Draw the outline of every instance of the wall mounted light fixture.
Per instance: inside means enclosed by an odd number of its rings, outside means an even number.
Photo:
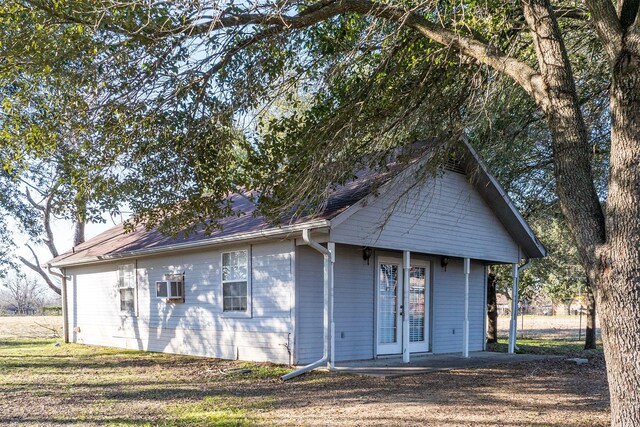
[[[368,247],[364,247],[363,250],[363,260],[367,261],[367,265],[369,265],[369,260],[371,257],[373,252],[372,248]]]
[[[447,266],[449,262],[449,257],[443,256],[441,259],[441,266],[444,270],[446,273]]]

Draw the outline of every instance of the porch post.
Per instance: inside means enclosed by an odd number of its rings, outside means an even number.
[[[517,325],[519,290],[518,285],[519,277],[518,264],[512,264],[512,297],[511,320],[509,338],[508,349],[508,353],[512,354],[515,352]]]
[[[403,329],[402,345],[403,363],[410,363],[409,340],[410,340],[409,327],[410,327],[409,320],[409,301],[410,271],[410,251],[403,251],[403,292],[402,297]]]
[[[329,297],[330,323],[330,360],[329,366],[332,371],[335,367],[335,328],[334,305],[334,266],[336,259],[335,250],[335,243],[329,241],[326,246],[330,253],[329,271],[330,293]]]
[[[464,272],[465,280],[464,303],[464,313],[463,336],[463,357],[468,359],[469,355],[469,286],[470,264],[470,258],[464,258]]]

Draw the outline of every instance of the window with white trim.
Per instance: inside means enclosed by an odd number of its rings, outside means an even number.
[[[135,315],[135,269],[134,264],[118,265],[118,288],[120,303],[120,311],[124,313]]]
[[[156,294],[158,298],[165,298],[177,302],[184,302],[184,274],[176,274],[170,273],[164,275],[164,280],[155,282],[156,288]]]
[[[246,312],[248,305],[248,250],[241,250],[222,253],[222,280],[223,312]]]

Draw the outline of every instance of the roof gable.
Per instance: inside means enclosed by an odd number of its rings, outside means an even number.
[[[180,235],[175,238],[165,235],[154,229],[148,230],[141,226],[132,232],[126,234],[122,223],[106,231],[48,262],[52,266],[69,266],[185,249],[274,236],[281,236],[299,232],[304,228],[337,227],[377,197],[402,183],[415,179],[415,169],[429,159],[427,155],[410,162],[408,167],[400,168],[398,164],[383,171],[362,173],[357,179],[335,188],[329,195],[326,204],[318,214],[289,219],[286,224],[274,225],[255,212],[255,206],[248,198],[237,194],[232,196],[233,209],[244,213],[220,219],[221,229],[209,234],[200,229],[189,235]],[[465,151],[463,166],[467,171],[475,170],[473,184],[495,211],[500,220],[523,248],[527,257],[545,257],[546,252],[498,182],[491,175],[478,155],[467,142],[462,141]]]
[[[435,176],[429,175],[417,181],[406,179],[396,183],[335,227],[332,222],[330,240],[334,242],[387,249],[474,259],[500,263],[514,263],[520,260],[518,245],[479,193],[467,179],[466,175],[447,170],[440,170]]]
[[[440,169],[454,173],[465,175],[468,182],[483,199],[485,207],[489,207],[499,221],[501,226],[495,228],[495,232],[506,230],[513,240],[519,247],[520,251],[516,263],[522,258],[538,258],[547,256],[547,251],[515,206],[502,186],[490,172],[483,160],[464,137],[460,142],[462,153],[461,161],[453,163],[448,162]],[[424,176],[417,178],[419,169],[431,159],[426,155],[411,164],[395,177],[384,184],[376,194],[369,194],[331,220],[332,230],[339,229],[342,223],[347,221],[362,209],[371,205],[380,194],[396,194],[389,203],[398,203],[403,191],[416,184],[417,179],[424,179]],[[384,224],[380,223],[378,231],[368,230],[380,243],[381,228]],[[383,209],[378,212],[381,218],[387,217],[393,213]],[[438,252],[460,257],[460,253]],[[472,190],[468,188],[468,196],[472,197]],[[458,180],[461,187],[465,186],[462,180]],[[420,201],[413,200],[414,207]],[[352,227],[352,224],[346,224],[345,228]],[[484,205],[476,200],[478,206]],[[478,259],[484,259],[478,254]],[[428,202],[424,207],[428,209]],[[366,232],[360,228],[359,232]],[[437,211],[431,213],[437,215]],[[454,221],[450,216],[449,220]]]

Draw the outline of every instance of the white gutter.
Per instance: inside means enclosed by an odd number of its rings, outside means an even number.
[[[317,220],[298,224],[253,232],[235,234],[218,238],[205,239],[195,242],[178,243],[169,245],[165,245],[153,248],[146,248],[129,251],[125,251],[115,254],[109,254],[65,261],[63,260],[48,264],[48,267],[55,267],[60,268],[64,267],[98,263],[129,258],[159,254],[179,250],[186,250],[242,241],[247,240],[274,237],[283,236],[302,231],[306,229],[328,227],[330,226],[330,222],[326,220]]]
[[[280,377],[284,382],[323,365],[328,362],[330,369],[333,369],[333,359],[329,353],[331,348],[331,355],[333,356],[332,335],[330,330],[332,323],[333,294],[333,264],[335,261],[335,249],[331,250],[324,247],[317,242],[311,239],[309,227],[302,230],[302,238],[310,247],[323,254],[324,260],[324,325],[323,354],[322,358],[312,363]],[[327,246],[332,247],[331,242]]]
[[[513,354],[517,348],[516,342],[517,330],[518,305],[519,295],[519,284],[521,272],[530,266],[530,259],[526,257],[524,264],[521,265],[513,264],[513,270],[512,274],[513,278],[512,297],[512,312],[509,338],[508,349],[508,353]]]

